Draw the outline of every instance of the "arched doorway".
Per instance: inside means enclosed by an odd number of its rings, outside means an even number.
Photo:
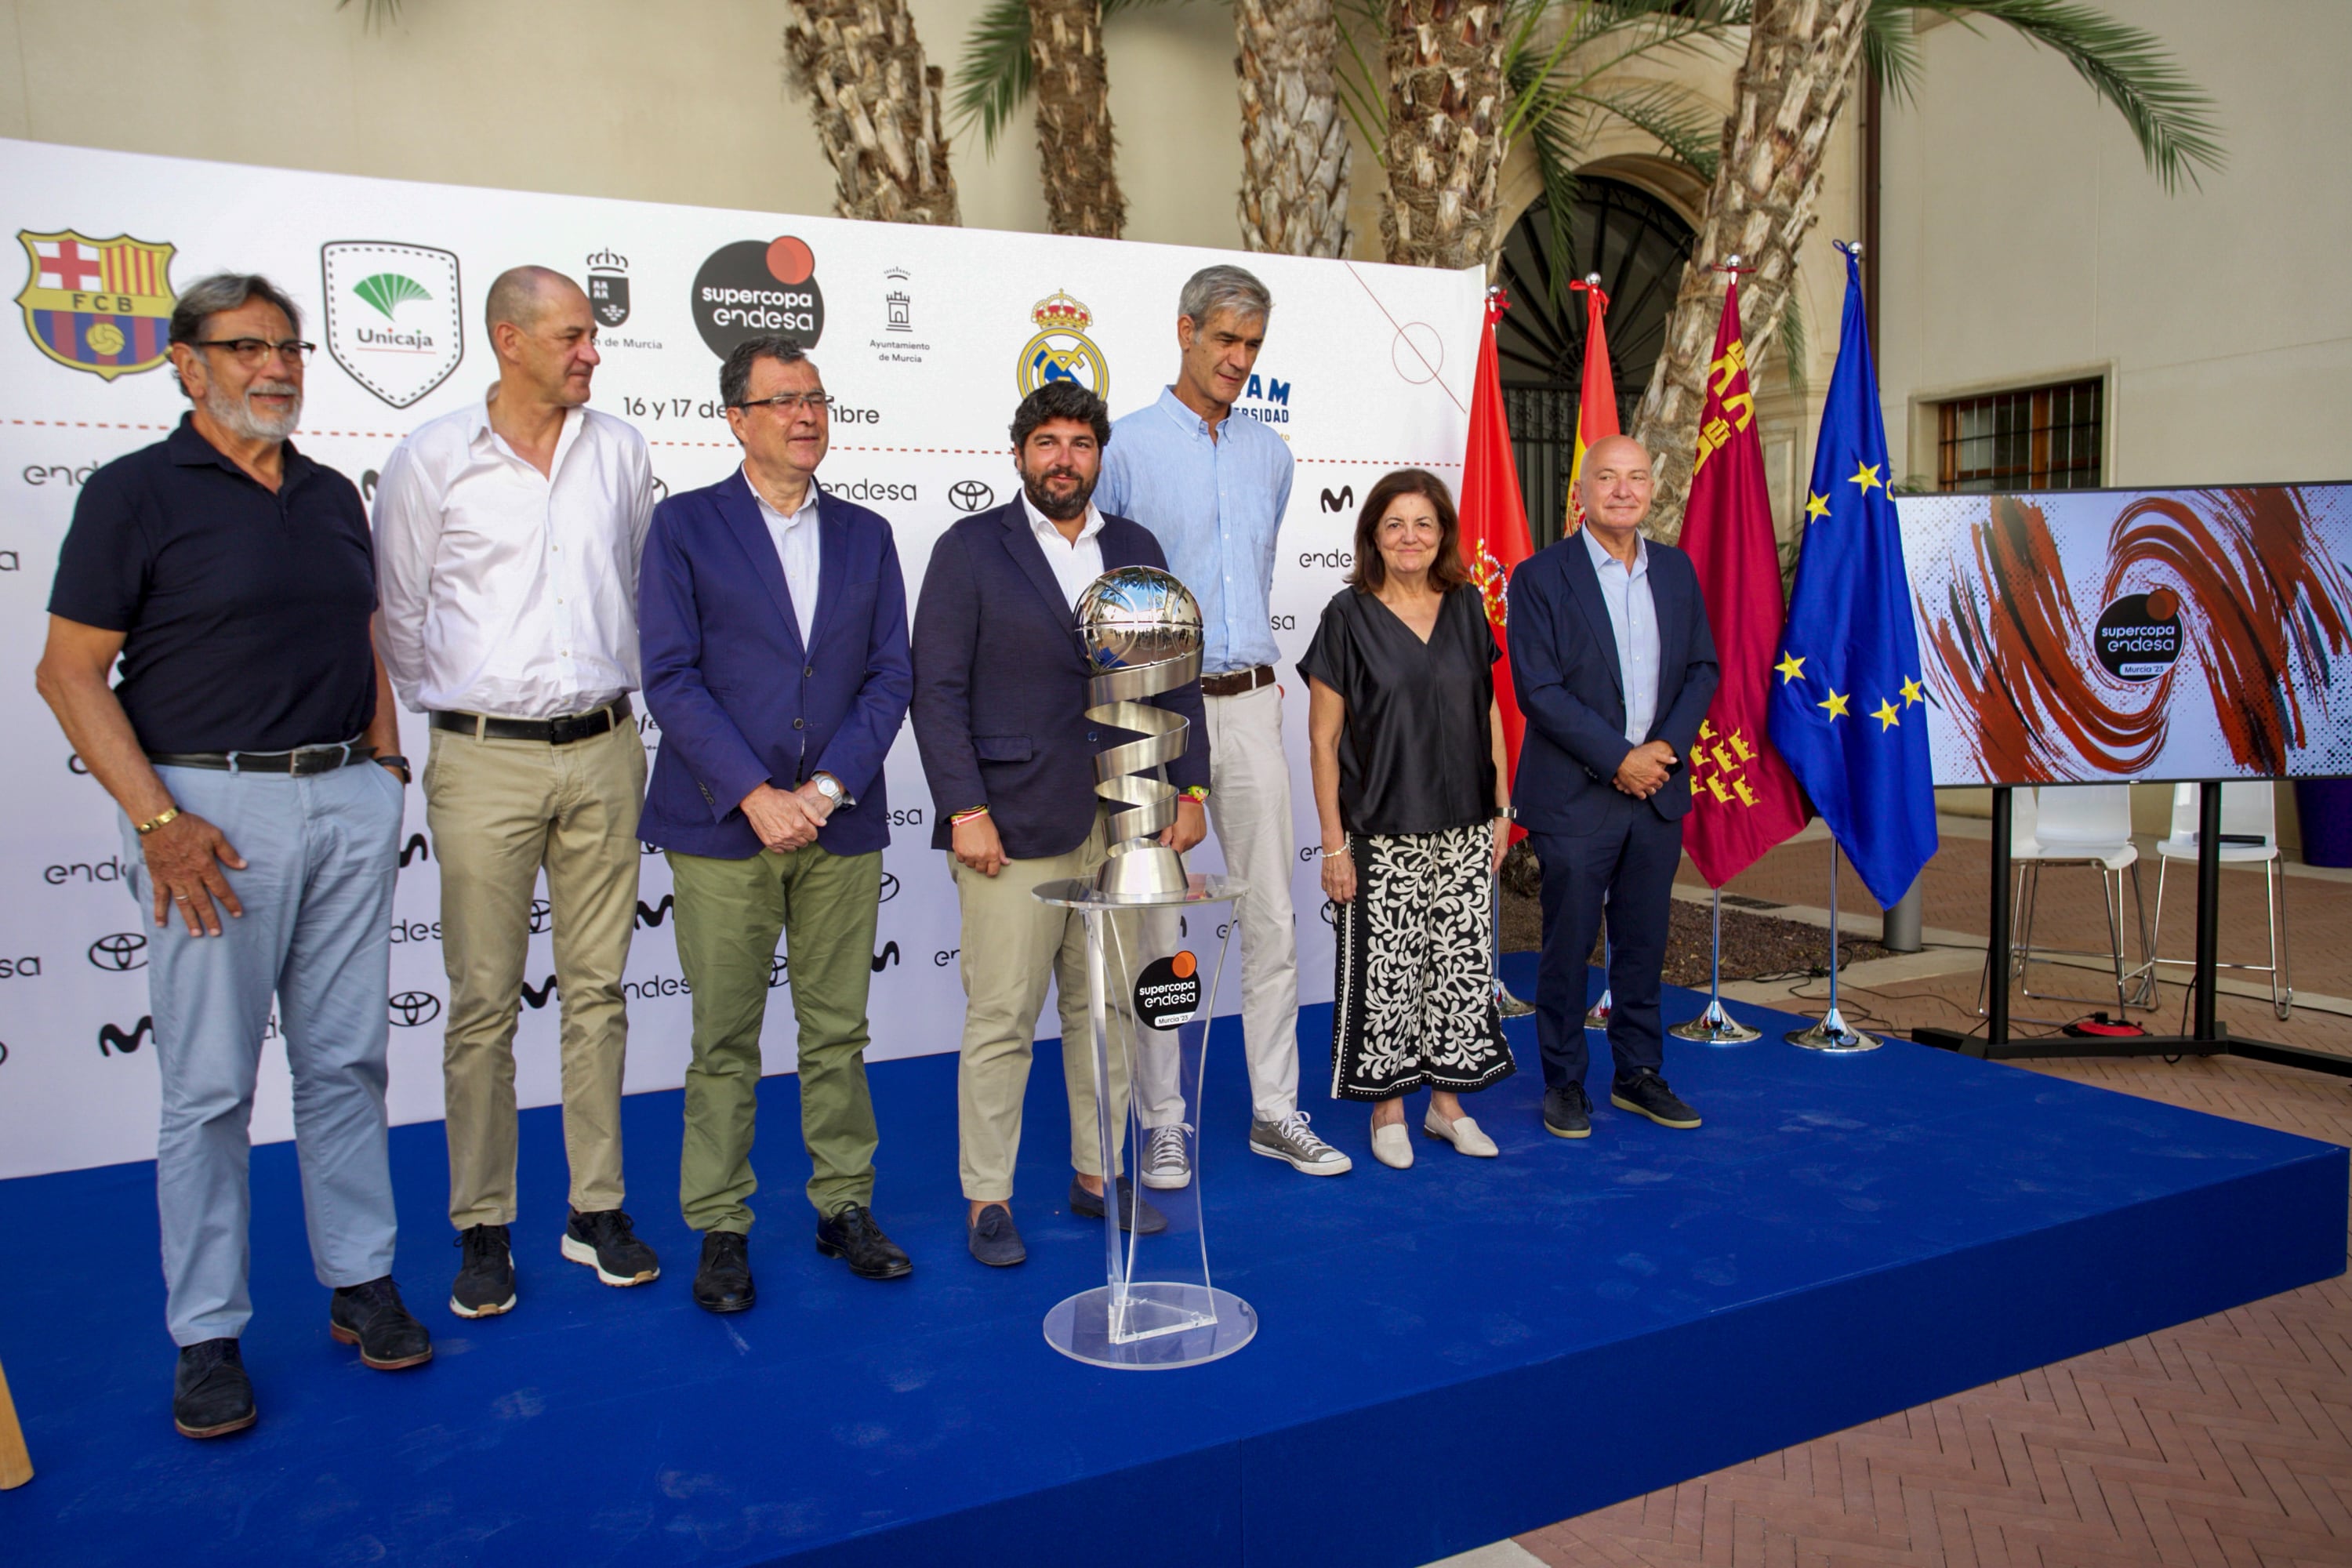
[[[1555,244],[1549,204],[1541,196],[1524,212],[1506,240],[1499,274],[1512,304],[1497,326],[1497,349],[1519,477],[1537,548],[1560,536],[1576,428],[1585,331],[1585,303],[1569,283],[1598,272],[1610,304],[1604,325],[1622,427],[1630,425],[1664,345],[1667,321],[1695,237],[1692,228],[1672,207],[1637,186],[1603,176],[1580,177],[1566,255]]]

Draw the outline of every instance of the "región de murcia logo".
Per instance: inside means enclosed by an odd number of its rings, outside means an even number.
[[[1705,790],[1720,803],[1753,806],[1759,801],[1745,775],[1748,764],[1757,759],[1759,753],[1737,729],[1727,738],[1707,721],[1701,722],[1698,744],[1690,751],[1689,761],[1693,790]]]

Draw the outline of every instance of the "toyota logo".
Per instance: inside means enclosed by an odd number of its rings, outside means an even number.
[[[878,902],[887,902],[895,898],[899,890],[899,880],[892,874],[885,872],[881,875]]]
[[[428,1023],[439,1016],[442,1005],[439,998],[432,994],[412,990],[391,995],[388,1000],[389,1021],[394,1026],[415,1027]]]
[[[772,957],[771,975],[768,983],[770,989],[777,988],[788,984],[788,961],[785,955],[778,954]]]
[[[530,907],[529,917],[529,930],[533,934],[543,934],[550,929],[551,910],[550,901],[543,900],[533,900]]]
[[[1336,927],[1339,912],[1338,905],[1327,898],[1322,904],[1320,912],[1324,923]]]
[[[92,965],[104,971],[124,973],[146,966],[145,952],[149,941],[143,933],[131,931],[114,933],[100,937],[89,945],[88,957]]]
[[[993,503],[993,489],[980,480],[967,479],[953,483],[948,491],[952,504],[959,510],[967,513],[979,511]]]

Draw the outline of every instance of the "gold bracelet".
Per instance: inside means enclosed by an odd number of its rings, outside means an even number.
[[[135,825],[135,830],[142,837],[175,820],[180,815],[179,809],[174,805],[168,808],[152,820]]]

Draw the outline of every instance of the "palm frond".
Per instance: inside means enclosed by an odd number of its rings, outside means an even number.
[[[362,8],[363,26],[370,30],[376,30],[398,20],[401,0],[363,0]],[[339,0],[336,8],[340,11],[349,8],[352,0]]]
[[[1707,105],[1697,94],[1675,82],[1637,82],[1579,92],[1571,96],[1602,114],[1618,118],[1658,142],[1672,161],[1681,164],[1712,183],[1720,155],[1723,120],[1720,112]]]
[[[1921,68],[1913,18],[1908,7],[1893,4],[1873,4],[1864,14],[1864,68],[1879,86],[1886,100],[1898,104],[1909,103]]]
[[[1387,33],[1387,12],[1381,0],[1337,0],[1334,8],[1337,29],[1347,58],[1336,63],[1335,79],[1342,108],[1378,163],[1386,167],[1388,108],[1382,76],[1374,62],[1384,54]]]
[[[1786,294],[1782,313],[1777,328],[1777,349],[1788,386],[1801,397],[1808,392],[1808,382],[1806,367],[1807,351],[1806,328],[1801,291],[1795,287],[1793,279]]]
[[[955,70],[956,86],[951,104],[958,131],[979,125],[984,151],[992,155],[999,139],[1034,89],[1034,66],[1030,51],[1030,23],[1025,0],[991,0],[965,37],[963,53]],[[1101,14],[1106,24],[1117,14],[1178,0],[1101,0]],[[369,0],[369,4],[397,4],[397,0]]]
[[[2149,167],[2168,193],[2177,193],[2184,181],[2196,187],[2200,170],[2218,173],[2226,162],[2212,100],[2189,77],[2157,37],[2074,0],[1874,0],[1872,10],[1931,11],[1976,29],[1979,17],[2000,23],[2031,42],[2056,53],[2126,120]]]

